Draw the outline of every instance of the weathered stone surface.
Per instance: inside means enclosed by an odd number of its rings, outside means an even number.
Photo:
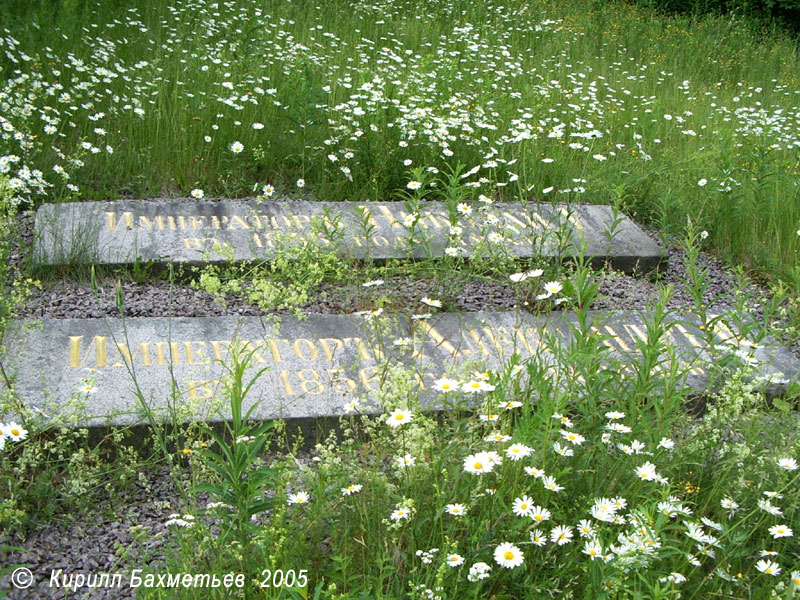
[[[304,321],[284,317],[280,323],[264,318],[147,318],[120,320],[46,320],[39,322],[17,322],[5,338],[5,370],[15,378],[18,395],[24,402],[54,416],[71,398],[85,401],[85,414],[76,425],[128,424],[142,421],[142,406],[135,393],[133,374],[145,403],[163,419],[173,411],[182,419],[226,419],[224,386],[219,382],[226,372],[220,361],[228,361],[232,340],[245,341],[254,352],[251,376],[259,369],[266,369],[248,397],[248,405],[258,402],[254,415],[260,418],[289,418],[339,416],[347,402],[361,397],[362,411],[379,411],[378,393],[388,365],[414,364],[426,406],[435,407],[440,395],[431,388],[435,379],[480,368],[499,368],[516,353],[525,360],[553,361],[548,339],[564,344],[575,338],[575,316],[568,312],[537,316],[525,313],[443,313],[421,321],[398,316],[340,315],[311,315]],[[636,344],[648,335],[641,315],[629,312],[591,314],[594,330],[608,336],[609,355],[620,358],[622,366],[609,363],[615,370],[637,358]],[[697,393],[705,389],[709,349],[699,330],[686,322],[670,328],[668,341],[687,368],[686,385]],[[785,348],[767,344],[754,352],[764,376],[782,372],[787,378],[796,378],[800,364]],[[722,326],[714,343],[733,335]]]
[[[279,248],[306,240],[311,243],[335,247],[341,254],[372,259],[442,257],[448,247],[458,247],[464,257],[504,251],[517,257],[573,255],[581,239],[587,243],[587,256],[609,261],[614,268],[628,272],[653,269],[663,258],[663,251],[627,217],[614,214],[610,207],[578,204],[570,209],[563,205],[506,203],[477,208],[468,216],[437,202],[423,202],[418,205],[412,245],[410,229],[404,225],[409,214],[405,203],[379,202],[374,203],[234,200],[218,201],[137,201],[43,204],[36,214],[36,259],[43,264],[85,263],[120,264],[142,261],[208,263],[269,259]],[[450,236],[450,223],[464,228],[460,236]]]

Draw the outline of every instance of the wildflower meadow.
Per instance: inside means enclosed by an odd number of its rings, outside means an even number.
[[[98,393],[97,369],[86,368],[69,404],[37,410],[16,387],[9,347],[0,351],[0,598],[90,598],[121,572],[128,598],[426,599],[790,599],[800,594],[798,373],[763,375],[759,352],[778,343],[797,355],[800,328],[800,61],[795,37],[736,16],[664,16],[647,7],[612,1],[320,0],[255,1],[245,0],[33,0],[0,5],[0,329],[11,331],[34,297],[65,295],[64,280],[112,298],[106,309],[86,309],[85,319],[127,318],[125,286],[152,285],[164,290],[163,318],[213,317],[171,304],[176,288],[206,294],[223,311],[244,302],[269,318],[308,319],[308,303],[357,317],[370,331],[374,403],[343,378],[336,417],[311,424],[290,419],[255,420],[254,390],[269,372],[257,347],[231,342],[215,400],[229,418],[208,422],[196,419],[197,395],[165,384],[171,414],[157,418],[129,355],[124,362],[141,414],[134,425],[88,428],[87,402]],[[268,262],[100,265],[77,255],[59,267],[36,263],[30,229],[35,210],[46,203],[169,198],[192,202],[226,199],[345,202],[397,201],[409,214],[397,225],[416,260],[352,258],[330,251],[356,234],[313,222],[325,245],[285,243]],[[510,203],[611,206],[610,243],[624,214],[643,226],[680,266],[680,281],[667,281],[661,271],[625,275],[652,288],[634,343],[622,347],[598,310],[603,282],[620,274],[591,262],[578,247],[569,258],[519,258],[508,250],[516,234],[492,215],[493,206]],[[437,316],[461,311],[460,299],[471,289],[496,289],[519,314],[569,314],[566,337],[544,334],[522,352],[491,352],[475,337],[473,355],[429,380],[416,360]],[[9,576],[30,563],[20,544],[37,531],[84,521],[123,528],[126,542],[100,550],[114,562],[92,578],[62,557],[47,568],[59,572],[26,592]],[[440,201],[450,212],[442,255],[412,252],[425,244],[420,205]],[[689,322],[702,349],[690,361],[668,340]],[[320,383],[304,375],[280,389],[312,400]],[[135,492],[151,496],[156,525],[128,507]],[[730,285],[713,284],[709,256],[726,265]],[[568,243],[562,230],[541,234],[559,251]],[[468,254],[465,231],[478,231],[480,250]],[[409,319],[407,335],[395,335],[397,314]],[[365,218],[358,233],[369,239],[372,224]],[[203,572],[220,586],[196,585]]]

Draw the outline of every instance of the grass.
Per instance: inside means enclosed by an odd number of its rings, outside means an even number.
[[[769,399],[752,375],[750,343],[768,333],[792,341],[799,336],[800,245],[798,58],[794,41],[735,18],[666,17],[621,3],[575,2],[265,2],[187,0],[108,3],[39,1],[1,6],[0,191],[2,202],[0,325],[6,325],[34,282],[9,266],[15,212],[43,203],[145,196],[299,197],[322,200],[399,200],[411,209],[424,198],[477,208],[488,200],[590,202],[613,205],[683,245],[693,318],[711,334],[715,320],[703,298],[708,281],[698,259],[701,246],[738,266],[742,285],[730,293],[736,309],[723,317],[750,332],[706,357],[715,385],[701,420],[684,411],[686,371],[667,342],[670,288],[663,288],[632,359],[610,356],[607,336],[589,328],[588,313],[598,285],[586,266],[512,262],[499,250],[475,262],[452,258],[377,265],[340,260],[312,246],[279,256],[269,265],[203,269],[190,277],[217,296],[245,291],[261,305],[298,307],[321,282],[371,283],[356,302],[379,327],[396,306],[375,280],[401,273],[455,283],[476,275],[507,283],[514,270],[542,267],[547,275],[515,284],[530,310],[545,312],[562,296],[576,316],[571,344],[546,339],[548,358],[512,356],[497,369],[455,369],[437,382],[448,409],[439,415],[424,414],[411,368],[382,364],[381,416],[358,413],[360,398],[350,397],[337,434],[314,441],[314,460],[300,466],[285,423],[257,426],[241,411],[254,377],[245,348],[231,354],[225,400],[236,418],[224,432],[181,422],[152,427],[150,441],[133,450],[128,429],[114,430],[102,442],[25,409],[25,399],[5,390],[3,413],[17,416],[2,429],[0,525],[23,534],[38,523],[83,514],[91,499],[110,498],[110,517],[143,468],[168,467],[184,501],[179,513],[165,510],[165,550],[141,577],[163,573],[241,574],[231,589],[141,587],[137,598],[164,598],[792,598],[800,587],[800,566],[793,528],[798,529],[796,384],[789,385],[787,399]],[[745,294],[746,273],[774,284],[771,298]],[[119,555],[134,557],[152,532],[135,526],[133,544]],[[758,302],[765,316],[759,324],[746,316]]]
[[[18,178],[17,198],[22,205],[48,200],[183,195],[200,188],[208,195],[242,197],[270,184],[281,194],[301,194],[325,200],[392,199],[407,182],[406,159],[421,167],[479,167],[466,182],[479,184],[469,194],[509,199],[546,198],[545,190],[561,199],[621,204],[626,210],[669,231],[678,231],[690,214],[725,257],[777,276],[796,265],[798,112],[797,49],[790,39],[756,30],[751,24],[733,19],[663,17],[618,3],[590,2],[486,5],[454,0],[431,8],[424,2],[360,5],[229,2],[214,9],[208,2],[180,2],[168,9],[159,2],[127,2],[115,10],[89,2],[64,3],[53,10],[12,3],[4,8],[4,21],[15,25],[3,39],[4,119],[0,155],[21,157],[3,164],[13,177],[24,164],[42,175]],[[54,23],[43,28],[45,14]]]

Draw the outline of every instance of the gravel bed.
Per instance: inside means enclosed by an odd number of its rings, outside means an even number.
[[[90,511],[85,515],[51,521],[32,531],[23,539],[11,532],[0,536],[0,543],[23,546],[24,552],[0,554],[4,565],[28,564],[38,582],[31,589],[12,591],[8,596],[11,600],[78,598],[96,600],[134,597],[132,588],[81,590],[76,593],[48,587],[51,570],[62,568],[65,573],[119,573],[126,577],[146,559],[157,556],[165,541],[164,522],[172,512],[181,512],[181,499],[167,470],[148,469],[143,473],[147,486],[137,481],[114,509],[117,516],[102,517],[102,511]],[[519,301],[510,285],[476,279],[464,282],[458,291],[443,289],[446,283],[431,279],[412,280],[395,277],[387,278],[384,286],[367,290],[358,285],[323,285],[313,291],[311,301],[299,308],[308,313],[347,313],[368,308],[369,302],[380,296],[390,296],[394,308],[419,308],[419,299],[424,296],[448,298],[448,309],[466,311],[513,309]],[[144,283],[122,282],[125,315],[131,317],[253,315],[264,314],[243,296],[229,297],[223,306],[209,294],[184,284],[155,280]],[[623,309],[642,310],[652,307],[656,294],[655,278],[676,288],[668,308],[678,309],[690,307],[692,302],[682,283],[686,274],[682,262],[682,251],[675,247],[668,247],[668,258],[656,275],[637,277],[606,271],[599,272],[600,295],[592,307],[599,310]],[[86,284],[62,279],[48,282],[42,290],[36,290],[22,311],[22,316],[30,318],[95,318],[120,316],[115,301],[115,280],[102,280],[96,293]],[[700,260],[702,268],[708,268],[710,281],[704,301],[714,310],[724,310],[733,306],[728,295],[735,281],[717,260],[703,252]],[[12,258],[12,263],[20,264],[32,241],[30,216],[21,217],[24,245]],[[143,544],[135,543],[130,528],[135,525],[142,526],[150,535]],[[760,292],[754,287],[747,291]]]
[[[176,573],[165,562],[168,540],[175,533],[164,524],[172,516],[188,512],[168,468],[151,468],[141,470],[138,480],[132,482],[130,490],[115,493],[113,513],[105,516],[102,510],[110,508],[112,499],[108,498],[103,506],[87,509],[76,515],[63,515],[36,528],[23,537],[13,532],[0,535],[0,545],[18,546],[22,551],[0,552],[0,565],[24,565],[33,575],[33,585],[25,589],[10,588],[9,600],[115,600],[135,597],[135,589],[129,586],[132,569],[143,569],[156,574]],[[49,585],[54,572],[57,582],[63,582],[62,575],[69,581],[69,575],[117,574],[121,576],[122,587],[106,588],[85,586],[76,591]],[[312,455],[306,451],[300,451],[294,460],[298,468],[312,465]],[[202,494],[197,497],[198,505],[202,508],[209,500]],[[9,581],[7,576],[0,580],[0,594]],[[184,487],[190,488],[189,482],[183,482]]]
[[[475,278],[458,284],[459,290],[447,289],[447,284],[437,280],[390,277],[380,287],[365,289],[356,284],[323,284],[310,291],[310,301],[298,307],[304,313],[327,314],[349,313],[374,307],[374,300],[382,296],[389,296],[395,309],[415,309],[422,297],[446,298],[450,309],[459,311],[508,310],[515,308],[520,301],[511,285]],[[126,317],[148,317],[253,316],[266,313],[289,314],[285,309],[262,310],[247,300],[244,294],[227,296],[223,305],[207,292],[195,289],[185,283],[155,280],[142,283],[121,282]],[[101,280],[96,293],[89,285],[66,279],[47,282],[42,290],[35,290],[20,315],[27,318],[84,318],[119,317],[120,313],[116,305],[116,279]],[[597,274],[600,282],[599,296],[591,308],[599,310],[627,309],[640,310],[651,308],[658,294],[652,277],[636,277],[610,271],[602,271]],[[701,254],[701,267],[709,269],[709,284],[703,301],[713,310],[725,310],[732,306],[729,294],[735,281],[716,259],[706,254]],[[682,262],[682,251],[674,247],[668,247],[668,259],[655,275],[663,284],[673,284],[676,291],[667,308],[678,309],[692,307],[692,300],[681,284],[686,274]]]
[[[208,292],[195,289],[186,284],[160,280],[143,283],[122,282],[125,317],[149,317],[254,316],[264,314],[290,314],[288,309],[271,308],[265,311],[248,301],[244,294],[227,295],[223,306]],[[396,277],[386,279],[380,290],[365,290],[360,285],[323,284],[310,291],[310,301],[298,306],[303,313],[326,314],[350,313],[373,307],[375,299],[381,296],[392,297],[395,309],[419,305],[419,300],[424,296],[439,297],[442,291],[440,282],[432,280],[413,280]],[[119,317],[120,313],[116,305],[116,280],[101,281],[96,292],[89,286],[68,279],[50,282],[41,290],[35,290],[20,315],[27,318],[84,318]],[[462,311],[475,311],[488,309],[507,310],[515,306],[514,292],[510,287],[491,282],[473,280],[467,282],[454,299],[453,308]]]
[[[6,543],[24,548],[23,552],[15,552],[2,557],[4,564],[25,564],[34,575],[34,584],[28,589],[13,590],[7,597],[12,600],[41,599],[84,598],[94,600],[113,600],[119,598],[134,598],[133,589],[129,587],[130,569],[144,567],[143,560],[156,554],[164,544],[166,529],[163,525],[169,513],[178,511],[182,502],[167,469],[155,471],[145,471],[147,486],[139,481],[133,482],[131,492],[121,495],[122,503],[115,507],[116,516],[102,516],[103,506],[82,515],[73,515],[51,521],[34,530],[24,540],[13,534]],[[123,586],[118,588],[82,588],[73,594],[72,590],[49,586],[51,573],[60,569],[68,579],[70,574],[120,573],[123,577]],[[129,528],[140,525],[150,534],[145,542],[136,544]],[[56,574],[58,582],[63,580]]]

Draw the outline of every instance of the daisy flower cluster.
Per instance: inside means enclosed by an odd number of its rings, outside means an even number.
[[[698,573],[698,569],[711,567],[731,542],[728,531],[739,527],[731,520],[741,507],[732,498],[725,498],[719,505],[729,522],[721,521],[718,514],[696,515],[691,504],[677,495],[664,493],[659,489],[672,489],[669,478],[662,476],[659,464],[666,465],[676,448],[675,441],[666,437],[645,443],[633,438],[634,428],[626,423],[626,412],[608,409],[605,424],[592,436],[579,432],[577,418],[559,411],[550,415],[559,441],[553,442],[552,451],[514,440],[513,436],[496,429],[486,432],[481,439],[490,446],[461,457],[461,470],[476,481],[469,503],[466,495],[442,506],[442,512],[466,524],[486,513],[488,499],[499,497],[498,490],[514,472],[523,472],[539,485],[524,484],[520,494],[508,496],[504,503],[509,517],[528,523],[525,537],[510,533],[521,529],[513,526],[504,534],[500,532],[490,554],[465,552],[464,547],[445,563],[451,566],[470,565],[466,575],[468,581],[476,584],[493,576],[493,571],[522,569],[543,559],[542,550],[561,551],[567,561],[584,560],[607,565],[615,571],[625,572],[651,567],[663,560],[665,548],[683,547],[685,551],[680,568],[660,577],[662,582],[681,584]],[[573,506],[558,499],[569,496],[575,482],[556,476],[568,465],[580,460],[582,451],[589,455],[602,450],[626,470],[627,496],[596,496],[590,502]],[[756,504],[759,510],[780,520],[759,526],[763,540],[793,539],[794,531],[777,503],[783,495],[767,491]],[[759,556],[750,567],[754,572],[777,577],[783,570],[776,553],[769,552]],[[442,393],[464,392],[457,380],[443,378],[437,382]],[[799,466],[791,456],[774,459],[778,469],[791,474]],[[424,564],[437,564],[434,551],[417,551]],[[399,508],[389,517],[395,521],[412,518],[412,514]],[[484,488],[490,479],[500,486]],[[540,467],[544,463],[549,465],[548,471]],[[720,574],[727,571],[719,565]]]
[[[0,451],[4,448],[7,442],[19,442],[25,440],[27,437],[28,431],[15,422],[9,422],[5,424],[0,422]]]
[[[566,21],[512,6],[494,5],[454,16],[441,31],[434,29],[425,44],[409,32],[423,14],[413,8],[372,3],[349,6],[345,30],[324,19],[324,11],[279,10],[243,2],[227,2],[224,15],[212,0],[178,0],[152,18],[137,6],[120,10],[110,19],[94,6],[82,21],[97,35],[87,35],[80,27],[57,24],[45,44],[6,31],[0,43],[11,69],[0,90],[0,172],[9,174],[16,202],[63,192],[77,193],[76,172],[89,164],[112,163],[121,154],[142,154],[155,136],[174,135],[157,124],[164,110],[171,111],[176,139],[163,139],[164,147],[173,147],[178,135],[197,160],[242,160],[279,138],[278,148],[311,149],[320,156],[319,176],[344,185],[370,180],[371,148],[383,148],[388,157],[411,166],[417,153],[434,154],[443,165],[458,157],[465,164],[464,181],[487,203],[503,191],[520,188],[543,197],[555,193],[578,196],[616,160],[656,161],[660,149],[675,138],[693,149],[714,144],[722,126],[740,140],[754,139],[776,151],[794,151],[800,144],[795,125],[800,109],[789,105],[797,91],[777,77],[764,86],[740,81],[728,87],[693,81],[630,52],[624,40],[608,34],[605,44],[620,60],[603,61],[596,57],[569,58],[563,48],[580,43],[583,32]],[[653,103],[653,91],[677,95],[685,105],[678,110],[665,111]],[[543,171],[526,181],[518,156],[531,153]],[[718,178],[708,175],[700,181],[724,187],[739,184],[730,175]],[[510,89],[510,106],[498,106],[489,90]],[[556,174],[556,168],[581,164],[590,176]],[[297,117],[310,114],[321,127],[303,132]],[[297,75],[305,64],[315,65],[312,77],[301,85]],[[290,178],[297,190],[309,186],[302,171]],[[230,58],[247,47],[247,61]],[[419,190],[420,181],[407,182],[408,190]],[[540,110],[539,101],[547,101],[548,111]],[[275,188],[264,184],[265,195]],[[522,35],[526,44],[513,42]]]

